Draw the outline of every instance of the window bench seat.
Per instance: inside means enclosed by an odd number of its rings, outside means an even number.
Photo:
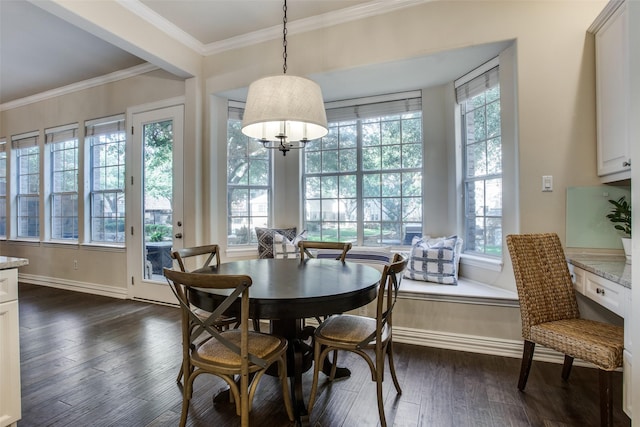
[[[508,290],[494,286],[460,277],[458,280],[458,285],[447,285],[403,278],[401,284],[398,298],[472,304],[483,305],[489,305],[511,307],[519,307],[517,292]]]

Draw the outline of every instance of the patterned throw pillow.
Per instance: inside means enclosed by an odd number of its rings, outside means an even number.
[[[255,227],[255,230],[258,243],[258,252],[259,258],[274,258],[273,249],[273,237],[275,232],[277,232],[291,240],[295,239],[297,227],[280,229],[276,228],[269,228]]]
[[[413,244],[409,259],[409,263],[404,275],[406,277],[415,280],[420,280],[444,284],[457,285],[458,281],[458,270],[459,258],[462,245],[462,239],[454,236],[431,239],[427,238],[420,239],[416,239]]]
[[[306,239],[307,234],[307,230],[305,230],[297,236],[292,240],[289,239],[285,236],[277,232],[274,233],[273,240],[273,250],[274,258],[280,259],[293,258],[300,258],[298,243],[301,241]]]

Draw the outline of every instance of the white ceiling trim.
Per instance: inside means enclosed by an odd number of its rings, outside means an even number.
[[[159,69],[156,65],[147,63],[123,70],[118,71],[105,75],[75,83],[47,91],[39,93],[35,95],[0,104],[0,111],[8,110],[63,95],[117,81],[136,76]]]
[[[379,15],[425,3],[436,0],[377,0],[311,17],[287,22],[287,35],[302,33],[373,16]],[[272,27],[206,45],[204,51],[205,56],[211,55],[238,48],[254,45],[268,40],[279,39],[282,35],[282,28],[279,24]]]
[[[282,36],[282,27],[278,25],[205,45],[159,14],[138,0],[116,0],[119,4],[176,40],[204,56],[214,55],[226,51],[253,45],[269,40],[278,39]],[[435,0],[375,0],[370,2],[311,17],[288,22],[288,34],[297,34],[369,17],[379,15],[429,2]]]

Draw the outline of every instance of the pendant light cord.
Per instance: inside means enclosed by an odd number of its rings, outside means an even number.
[[[287,38],[286,40],[287,32],[287,4],[286,0],[284,0],[283,13],[284,11],[283,24],[283,61],[284,59],[283,66],[283,73],[286,74],[287,70]]]

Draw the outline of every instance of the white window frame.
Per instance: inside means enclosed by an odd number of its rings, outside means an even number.
[[[126,162],[126,142],[127,138],[124,113],[118,115],[96,119],[85,122],[85,169],[88,174],[89,185],[84,197],[85,205],[89,209],[85,209],[85,230],[89,230],[84,239],[89,243],[94,244],[124,247],[126,238],[126,202],[125,198],[126,176],[125,172]],[[122,162],[99,166],[103,168],[117,168],[121,186],[115,186],[104,189],[95,189],[95,185],[94,146],[94,141],[98,141],[102,145],[117,144],[122,153]],[[96,200],[98,196],[116,198],[115,211],[107,217],[103,209],[102,216],[94,214],[97,207]],[[104,233],[104,222],[107,218],[115,220],[114,239],[99,238],[99,233],[94,225],[96,221],[102,220],[102,233]],[[104,135],[118,135],[117,139],[109,141],[104,140]],[[119,229],[122,224],[122,230]]]
[[[41,228],[40,213],[40,148],[38,144],[39,136],[39,131],[12,136],[12,160],[15,167],[15,171],[13,175],[15,179],[15,231],[14,233],[17,238],[28,240],[39,240]],[[24,174],[20,164],[22,156],[34,156],[37,160],[37,172],[29,171]],[[37,202],[36,215],[31,215],[22,211],[20,202],[24,199],[35,199]],[[29,222],[34,218],[37,234],[31,235],[22,233],[21,223],[23,219]],[[30,185],[31,190],[24,191],[21,185],[24,179],[30,180],[35,179],[36,186]]]
[[[46,234],[50,240],[78,242],[80,223],[78,216],[79,154],[78,123],[53,128],[45,129],[45,152],[48,158],[46,163],[49,167],[48,174],[49,179],[47,188],[49,192],[47,209],[49,222]],[[70,230],[62,225],[69,220],[72,224],[71,236],[64,236]],[[71,168],[68,168],[70,155],[72,157]],[[58,156],[62,156],[61,162],[56,162]],[[68,213],[69,208],[72,214]],[[62,164],[62,168],[58,168]]]
[[[252,183],[235,184],[229,183],[228,171],[225,175],[226,189],[226,219],[225,223],[227,232],[227,244],[229,248],[255,247],[257,243],[257,239],[255,231],[255,227],[270,227],[272,223],[273,203],[273,157],[272,150],[263,148],[267,156],[266,160],[268,164],[268,176],[266,182],[258,184]],[[264,194],[266,207],[262,204],[252,203],[247,199],[247,215],[235,215],[231,212],[230,193],[234,190],[246,190],[249,196],[252,192],[259,192]],[[230,125],[231,121],[240,122],[244,111],[244,103],[236,101],[228,101],[228,108],[227,133],[227,169],[229,166],[229,162],[232,157],[242,157],[242,153],[234,153],[231,157],[228,151],[229,145],[231,141],[229,134]],[[249,241],[245,243],[235,243],[231,240],[232,232],[232,224],[235,219],[241,219],[248,224]],[[247,143],[261,145],[257,140],[241,135]],[[250,166],[248,159],[248,152],[243,154],[247,159],[246,163]]]
[[[474,146],[484,144],[485,152],[489,149],[485,146],[498,138],[500,139],[500,170],[472,176],[468,175],[469,147],[466,137],[466,129],[468,125],[465,120],[470,112],[465,111],[465,102],[500,85],[499,78],[499,58],[494,58],[455,81],[456,98],[458,115],[460,122],[460,131],[462,162],[462,177],[461,184],[463,211],[463,220],[462,227],[464,243],[464,252],[473,256],[501,259],[504,254],[503,235],[503,193],[502,189],[503,175],[502,135],[500,129],[496,135],[487,136],[487,108],[488,104],[484,104],[472,111],[475,113],[480,112],[484,117],[484,138],[478,141],[473,141]],[[488,198],[487,183],[500,182],[500,214],[489,212],[487,208],[479,214],[472,216],[474,224],[479,217],[484,220],[483,234],[485,243],[480,250],[470,248],[471,239],[469,235],[473,232],[468,228],[469,220],[469,203],[467,186],[472,185],[482,184],[485,190],[481,193]],[[488,235],[486,221],[500,220],[500,234],[499,255],[489,253]],[[500,106],[500,98],[495,102]],[[486,203],[482,204],[486,207]]]

